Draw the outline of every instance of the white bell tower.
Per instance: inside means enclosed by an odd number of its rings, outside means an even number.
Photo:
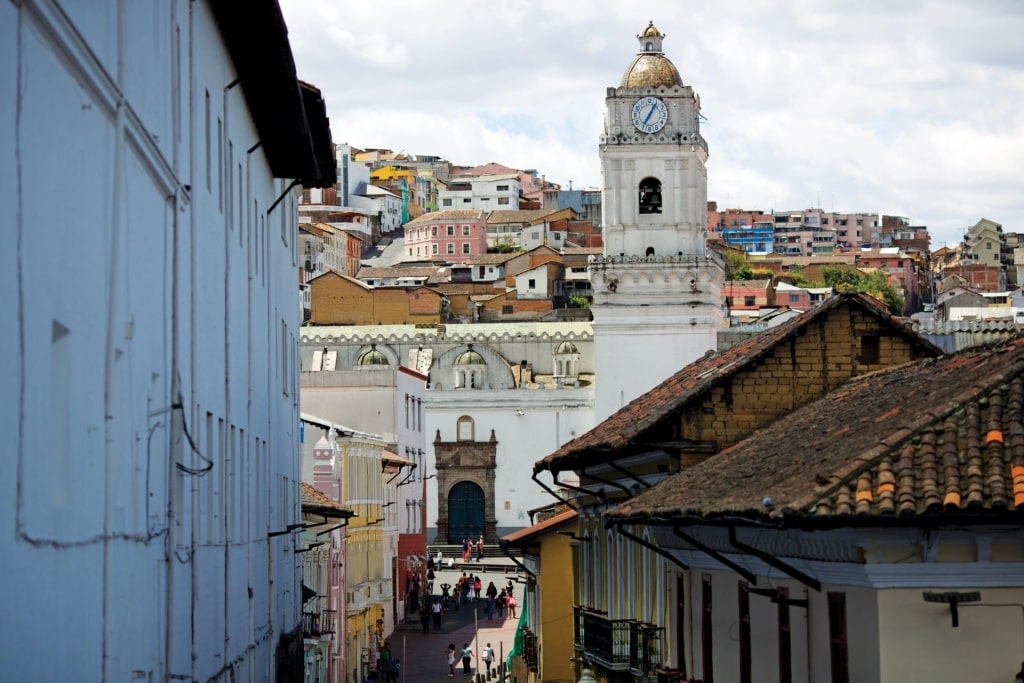
[[[596,417],[600,421],[710,350],[715,350],[723,316],[721,293],[725,271],[719,255],[706,249],[707,213],[707,144],[700,133],[700,100],[692,87],[684,85],[676,67],[662,52],[663,34],[651,23],[638,37],[641,49],[624,74],[619,87],[607,89],[604,133],[600,141],[603,187],[602,206],[604,254],[591,263],[590,272],[594,293],[593,314],[595,365],[599,372],[596,388]]]

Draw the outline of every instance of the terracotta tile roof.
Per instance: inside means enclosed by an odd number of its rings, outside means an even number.
[[[500,538],[499,542],[502,546],[522,544],[562,524],[576,519],[578,512],[573,509],[569,509],[562,512],[532,526],[521,529]]]
[[[514,253],[488,253],[476,255],[468,256],[459,265],[471,266],[476,265],[502,264],[518,256]]]
[[[754,365],[763,356],[772,352],[775,346],[799,334],[805,327],[826,316],[832,310],[847,303],[856,306],[886,322],[898,333],[912,339],[915,344],[929,354],[940,355],[942,350],[912,332],[909,325],[892,316],[873,297],[847,292],[831,298],[799,316],[741,342],[720,353],[706,356],[688,365],[645,394],[630,402],[593,429],[569,442],[534,465],[534,473],[548,470],[555,472],[577,469],[580,463],[603,462],[607,452],[625,448],[643,436],[644,432],[670,416],[689,401],[703,394],[743,369]]]
[[[668,478],[608,513],[618,519],[739,516],[768,519],[797,526],[848,525],[860,517],[866,522],[880,518],[901,519],[949,513],[964,521],[973,513],[1002,514],[1024,512],[1024,336],[997,346],[903,365],[852,380],[834,392],[804,406],[743,441],[701,463]]]
[[[476,220],[482,217],[484,212],[478,209],[453,209],[437,212],[433,212],[427,213],[420,217],[405,224],[407,226],[435,223],[436,222],[468,220]]]
[[[437,266],[410,266],[404,267],[400,266],[384,267],[379,268],[366,266],[362,266],[357,273],[357,277],[361,279],[374,278],[420,277],[435,277],[442,268]]]
[[[548,210],[495,210],[488,213],[487,222],[490,225],[506,223],[527,223],[554,212]]]
[[[325,494],[312,485],[301,481],[301,505],[303,512],[308,512],[336,518],[345,518],[355,516],[353,511],[333,501]]]

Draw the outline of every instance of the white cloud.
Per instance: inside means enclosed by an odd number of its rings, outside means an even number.
[[[355,0],[282,0],[299,75],[324,90],[335,139],[353,144],[442,156],[459,165],[492,161],[537,170],[558,183],[600,187],[599,145],[606,87],[616,86],[637,49],[635,37],[651,19],[666,34],[665,51],[701,96],[709,149],[709,199],[750,208],[800,209],[817,204],[828,210],[894,213],[930,227],[934,246],[956,238],[982,215],[1002,223],[1007,231],[1024,231],[1024,208],[1019,177],[1024,155],[1024,65],[1017,38],[1024,30],[1024,4],[1010,1],[919,0],[894,3],[881,0],[714,0],[654,3],[640,16],[634,4],[607,0],[508,0],[499,4],[459,0],[436,3],[396,0],[385,4]]]

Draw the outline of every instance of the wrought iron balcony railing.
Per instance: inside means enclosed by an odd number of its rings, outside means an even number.
[[[575,644],[583,650],[586,657],[611,670],[626,670],[630,667],[631,657],[631,637],[630,628],[631,620],[619,619],[609,619],[605,613],[577,606],[574,610],[575,614]]]
[[[609,619],[604,612],[577,606],[574,610],[574,643],[577,648],[583,651],[584,656],[611,670],[622,670],[631,669],[648,676],[653,675],[663,662],[662,652],[664,636],[664,627],[626,619]]]
[[[664,628],[639,622],[631,622],[630,626],[631,650],[632,655],[629,667],[650,676],[662,663],[662,644]]]
[[[324,610],[320,612],[303,612],[303,635],[306,637],[319,637],[326,634],[332,634],[335,632],[334,623],[334,610]]]

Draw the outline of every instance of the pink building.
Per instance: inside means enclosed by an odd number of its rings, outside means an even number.
[[[758,280],[734,280],[725,282],[722,291],[725,302],[731,311],[757,311],[762,308],[775,306],[775,293],[770,279],[760,279]]]
[[[856,267],[866,270],[871,269],[881,269],[886,272],[891,283],[900,287],[907,297],[917,297],[922,293],[918,291],[918,279],[915,271],[916,265],[915,261],[897,247],[887,247],[882,249],[862,250],[857,253]]]
[[[481,255],[487,253],[487,230],[486,215],[483,210],[465,210],[458,209],[428,213],[406,224],[404,228],[405,234],[406,260],[423,259],[431,259],[440,260],[464,257],[468,255]]]

